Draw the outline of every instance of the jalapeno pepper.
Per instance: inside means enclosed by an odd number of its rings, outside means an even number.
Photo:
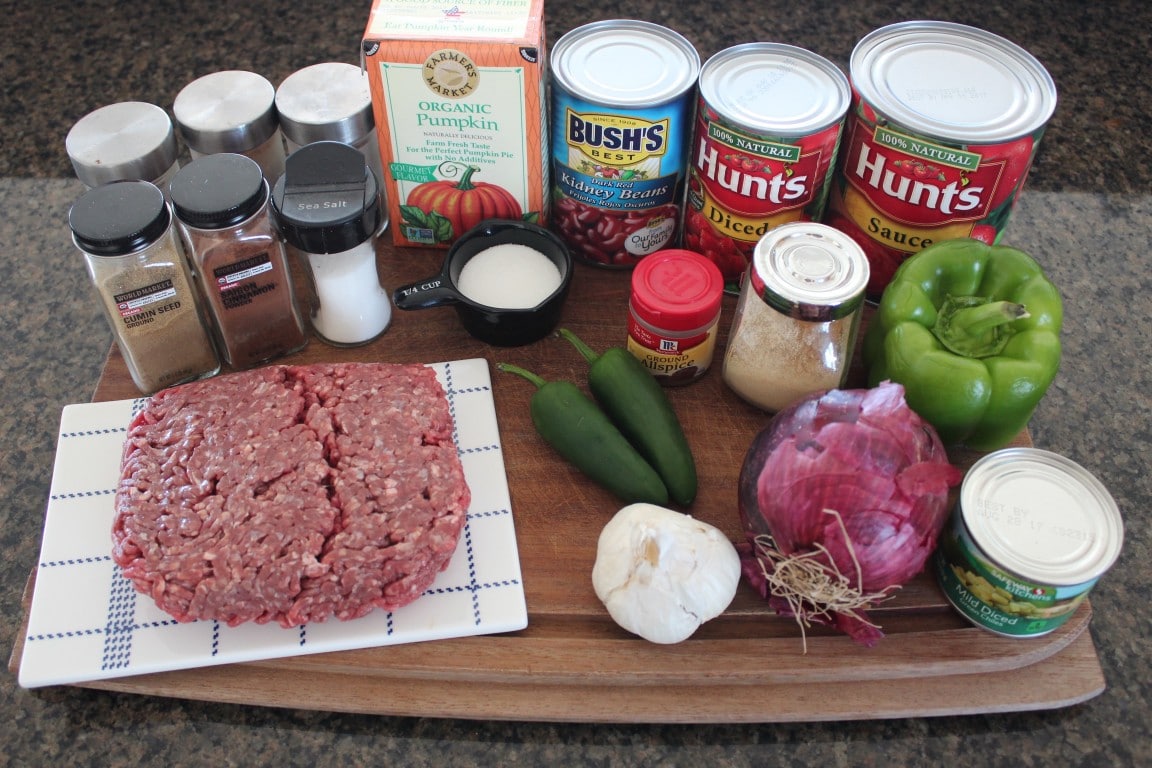
[[[530,402],[530,414],[537,431],[557,452],[591,479],[626,502],[646,502],[662,505],[668,504],[668,492],[659,475],[628,441],[596,403],[572,383],[560,380],[550,382],[531,372],[512,364],[498,363],[498,370],[518,375],[532,382],[537,388]]]
[[[589,364],[588,383],[594,397],[614,424],[659,474],[667,488],[671,500],[680,505],[690,505],[696,497],[698,481],[694,458],[680,422],[663,389],[649,370],[624,347],[611,347],[599,355],[569,329],[561,328],[558,333],[573,345]]]
[[[872,387],[887,379],[904,385],[908,405],[935,427],[944,443],[988,451],[1005,446],[1023,430],[1058,371],[1061,355],[1060,335],[1063,312],[1059,291],[1032,257],[1016,248],[986,244],[973,239],[956,239],[936,243],[903,262],[884,291],[865,336],[862,354]]]

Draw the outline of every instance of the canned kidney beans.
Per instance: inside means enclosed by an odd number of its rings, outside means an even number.
[[[630,268],[645,256],[669,246],[677,236],[689,130],[700,59],[694,47],[678,33],[647,21],[611,20],[584,25],[565,34],[553,48],[552,159],[553,203],[551,226],[564,239],[575,258],[597,266]]]

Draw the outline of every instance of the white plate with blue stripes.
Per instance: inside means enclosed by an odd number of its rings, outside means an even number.
[[[396,611],[377,610],[355,621],[330,621],[286,629],[276,624],[228,626],[216,621],[178,622],[134,589],[111,558],[111,531],[122,450],[128,424],[144,399],[70,405],[63,410],[40,555],[18,678],[21,687],[32,688],[207,666],[520,630],[527,626],[527,611],[508,487],[487,360],[475,359],[432,364],[446,392],[456,424],[456,441],[472,497],[467,519],[450,565],[416,601]]]

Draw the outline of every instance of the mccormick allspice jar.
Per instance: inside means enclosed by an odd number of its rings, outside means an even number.
[[[859,244],[840,231],[818,223],[796,221],[771,230],[757,243],[741,290],[724,359],[723,380],[738,395],[752,404],[770,412],[779,411],[804,395],[843,386],[848,373],[869,275],[869,264]]]
[[[68,218],[75,245],[84,256],[90,276],[105,315],[135,385],[147,395],[165,387],[213,375],[221,368],[200,308],[181,244],[176,234],[170,210],[161,191],[148,181],[119,181],[102,185],[83,194],[70,209]]]
[[[224,153],[197,158],[177,173],[170,186],[170,197],[212,320],[221,351],[227,363],[237,369],[249,368],[303,348],[308,343],[303,319],[297,308],[283,244],[274,228],[269,209],[269,187],[257,163],[243,155]]]
[[[667,249],[651,254],[639,262],[632,273],[627,348],[663,385],[686,384],[696,381],[708,371],[713,357],[724,289],[723,277],[718,267],[702,255],[687,250]]]

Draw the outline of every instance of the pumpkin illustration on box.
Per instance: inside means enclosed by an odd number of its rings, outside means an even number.
[[[436,170],[438,180],[421,183],[408,194],[406,204],[399,206],[404,225],[430,231],[436,244],[449,243],[481,222],[490,219],[504,219],[536,221],[538,213],[524,214],[520,204],[510,192],[501,186],[474,179],[481,169],[477,166],[450,161],[441,164]]]

